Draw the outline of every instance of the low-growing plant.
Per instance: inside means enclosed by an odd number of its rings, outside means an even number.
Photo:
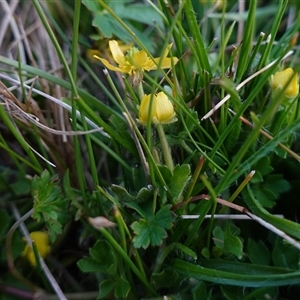
[[[32,0],[9,5],[7,1],[0,3],[8,15],[1,12],[0,49],[0,121],[0,189],[1,193],[0,222],[1,254],[0,289],[4,299],[24,298],[30,299],[112,299],[297,299],[300,274],[299,267],[300,227],[297,221],[299,173],[299,65],[297,40],[300,22],[296,3],[285,1],[137,1],[77,1],[43,2]],[[21,16],[13,20],[9,15],[18,7]]]

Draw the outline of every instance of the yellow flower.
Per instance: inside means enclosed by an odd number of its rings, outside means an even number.
[[[31,232],[30,234],[30,238],[34,241],[38,251],[42,258],[44,258],[50,253],[49,238],[47,233],[39,231],[35,231],[37,232]],[[31,264],[32,266],[36,266],[37,263],[35,257],[33,249],[27,244],[26,245],[22,253],[22,256],[26,258]]]
[[[281,89],[285,87],[286,86],[284,93],[285,97],[290,98],[294,98],[298,95],[299,91],[298,75],[299,74],[294,72],[292,68],[288,68],[284,70],[279,72],[278,72],[271,76],[270,83],[272,89]],[[287,86],[285,85],[288,84]]]
[[[106,57],[108,57],[109,60],[113,60],[109,47],[109,41],[108,39],[104,39],[100,41],[96,42],[97,48],[93,48],[87,49],[86,53],[85,53],[87,58],[92,61],[96,61],[96,56],[100,56],[102,55]],[[124,44],[122,41],[118,41],[119,48],[120,48],[122,52],[126,52],[127,51],[131,48],[133,47],[133,43],[128,44]]]
[[[149,110],[151,95],[144,95],[141,101],[141,104],[139,108],[139,123],[146,125],[150,117],[152,123],[156,124],[160,123],[165,124],[171,123],[176,121],[174,109],[173,105],[167,96],[162,91],[156,95],[153,95],[152,103],[151,112]]]
[[[109,43],[109,47],[112,54],[114,61],[119,65],[117,67],[111,64],[106,60],[96,55],[93,56],[100,60],[105,66],[107,68],[111,70],[129,74],[131,76],[135,75],[138,72],[148,71],[157,69],[157,65],[159,64],[161,68],[168,68],[172,67],[172,61],[175,66],[178,60],[176,57],[170,58],[167,57],[169,51],[172,46],[172,43],[167,47],[162,57],[163,58],[155,58],[153,62],[144,50],[139,50],[135,47],[131,47],[127,52],[127,55],[125,56],[117,41],[111,40]]]

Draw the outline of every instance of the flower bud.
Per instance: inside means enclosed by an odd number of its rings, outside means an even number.
[[[93,227],[97,229],[106,228],[111,228],[115,226],[116,224],[110,221],[107,218],[100,216],[94,218],[88,217],[88,221]]]
[[[141,101],[141,104],[139,108],[139,123],[146,125],[150,117],[152,123],[156,124],[160,123],[165,124],[171,123],[176,121],[174,109],[172,102],[169,99],[163,92],[153,95],[151,111],[150,110],[150,105],[151,95],[144,95]]]
[[[270,84],[272,89],[276,90],[277,88],[282,89],[286,87],[284,91],[284,96],[288,98],[294,98],[298,95],[299,89],[298,73],[296,73],[290,68],[285,69],[285,70],[278,72],[271,76]]]

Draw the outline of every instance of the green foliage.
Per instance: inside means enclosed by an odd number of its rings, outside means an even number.
[[[258,241],[257,242],[250,238],[248,241],[247,247],[247,251],[248,257],[253,264],[262,265],[268,265],[270,264],[271,256],[267,246],[260,240]]]
[[[131,226],[133,230],[136,235],[133,239],[133,243],[136,248],[144,247],[142,248],[146,249],[149,245],[153,246],[157,246],[161,245],[163,241],[167,236],[166,229],[170,229],[172,226],[173,216],[170,210],[170,205],[167,205],[162,208],[155,214],[145,210],[141,211],[143,218],[138,221],[135,221]]]
[[[50,238],[52,242],[56,239],[56,235],[62,233],[62,227],[70,218],[68,213],[68,209],[69,201],[64,198],[61,187],[59,186],[57,181],[57,177],[51,177],[49,172],[46,170],[39,176],[35,176],[32,181],[31,192],[33,198],[34,210],[32,217],[38,221],[36,222],[44,222],[49,232]]]
[[[241,240],[237,235],[239,234],[239,230],[231,223],[227,223],[224,230],[220,227],[216,226],[213,231],[214,238],[215,236],[214,242],[216,246],[213,250],[213,254],[217,257],[220,257],[223,253],[227,255],[229,254],[232,255],[236,256],[238,259],[242,259],[243,255],[243,245]]]
[[[273,169],[270,164],[270,160],[268,157],[264,157],[257,162],[255,166],[256,171],[254,181],[253,179],[254,185],[253,183],[252,191],[255,197],[260,201],[261,205],[267,208],[272,208],[275,204],[281,193],[287,192],[290,188],[290,185],[288,181],[284,179],[282,174],[275,174],[271,173]]]
[[[105,241],[97,241],[95,245],[89,250],[90,254],[91,257],[86,257],[77,262],[80,269],[84,272],[96,272],[94,271],[110,274],[115,274],[117,271],[116,258],[110,245]]]
[[[0,293],[9,291],[14,297],[36,297],[31,291],[42,291],[42,298],[79,299],[237,299],[294,298],[299,288],[299,272],[300,226],[298,222],[300,182],[299,97],[286,99],[283,92],[271,90],[270,79],[275,72],[289,67],[299,73],[300,63],[296,37],[300,29],[300,16],[292,13],[300,7],[295,1],[251,1],[242,9],[239,1],[143,1],[139,0],[45,1],[31,0],[17,3],[21,21],[32,17],[44,25],[33,32],[25,44],[17,41],[5,21],[0,21],[0,54],[10,52],[9,57],[1,56],[0,109],[1,128],[0,137]],[[51,257],[45,261],[57,282],[42,268],[29,269],[22,259],[23,237],[34,230],[48,230],[51,240]],[[162,91],[169,100],[154,107],[156,116],[175,113],[177,122],[167,124],[146,124],[138,122],[143,101],[152,98]],[[103,73],[99,63],[93,59],[94,54],[116,65],[122,65],[122,75],[113,67]],[[110,49],[107,42],[112,39],[118,41],[119,49]],[[31,88],[26,84],[37,78]],[[26,21],[22,26],[29,32]]]
[[[153,191],[151,188],[145,187],[141,188],[136,195],[137,196],[130,195],[125,188],[120,186],[114,185],[112,185],[111,188],[112,191],[116,194],[118,198],[121,203],[132,202],[140,203],[138,202],[144,202],[150,199],[153,195]]]
[[[154,44],[147,35],[143,34],[143,29],[145,27],[140,25],[142,24],[153,26],[157,26],[161,29],[164,29],[164,24],[160,15],[152,6],[140,3],[134,3],[130,0],[122,1],[107,1],[107,5],[116,16],[121,19],[141,41],[149,50],[153,49]],[[123,25],[118,22],[115,17],[102,8],[98,2],[86,0],[82,0],[82,2],[90,11],[93,15],[93,26],[99,29],[102,36],[108,38],[116,37],[125,43],[130,43],[133,39],[132,35],[125,29]]]
[[[90,257],[86,257],[80,260],[77,264],[80,269],[86,273],[91,273],[98,272],[105,275],[108,278],[104,280],[100,283],[98,299],[103,299],[113,291],[116,298],[126,298],[130,290],[130,285],[128,281],[123,277],[118,275],[117,259],[109,243],[105,241],[97,241],[95,245],[89,250],[90,254]]]

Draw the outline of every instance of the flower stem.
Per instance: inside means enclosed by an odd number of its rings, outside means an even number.
[[[163,154],[165,162],[167,166],[170,170],[172,172],[174,168],[174,165],[173,160],[171,154],[170,148],[167,141],[163,127],[164,126],[160,123],[159,123],[155,125],[158,133],[161,144]]]
[[[139,98],[141,103],[141,99],[142,100],[144,95],[144,91],[143,86],[141,81],[137,87]]]

